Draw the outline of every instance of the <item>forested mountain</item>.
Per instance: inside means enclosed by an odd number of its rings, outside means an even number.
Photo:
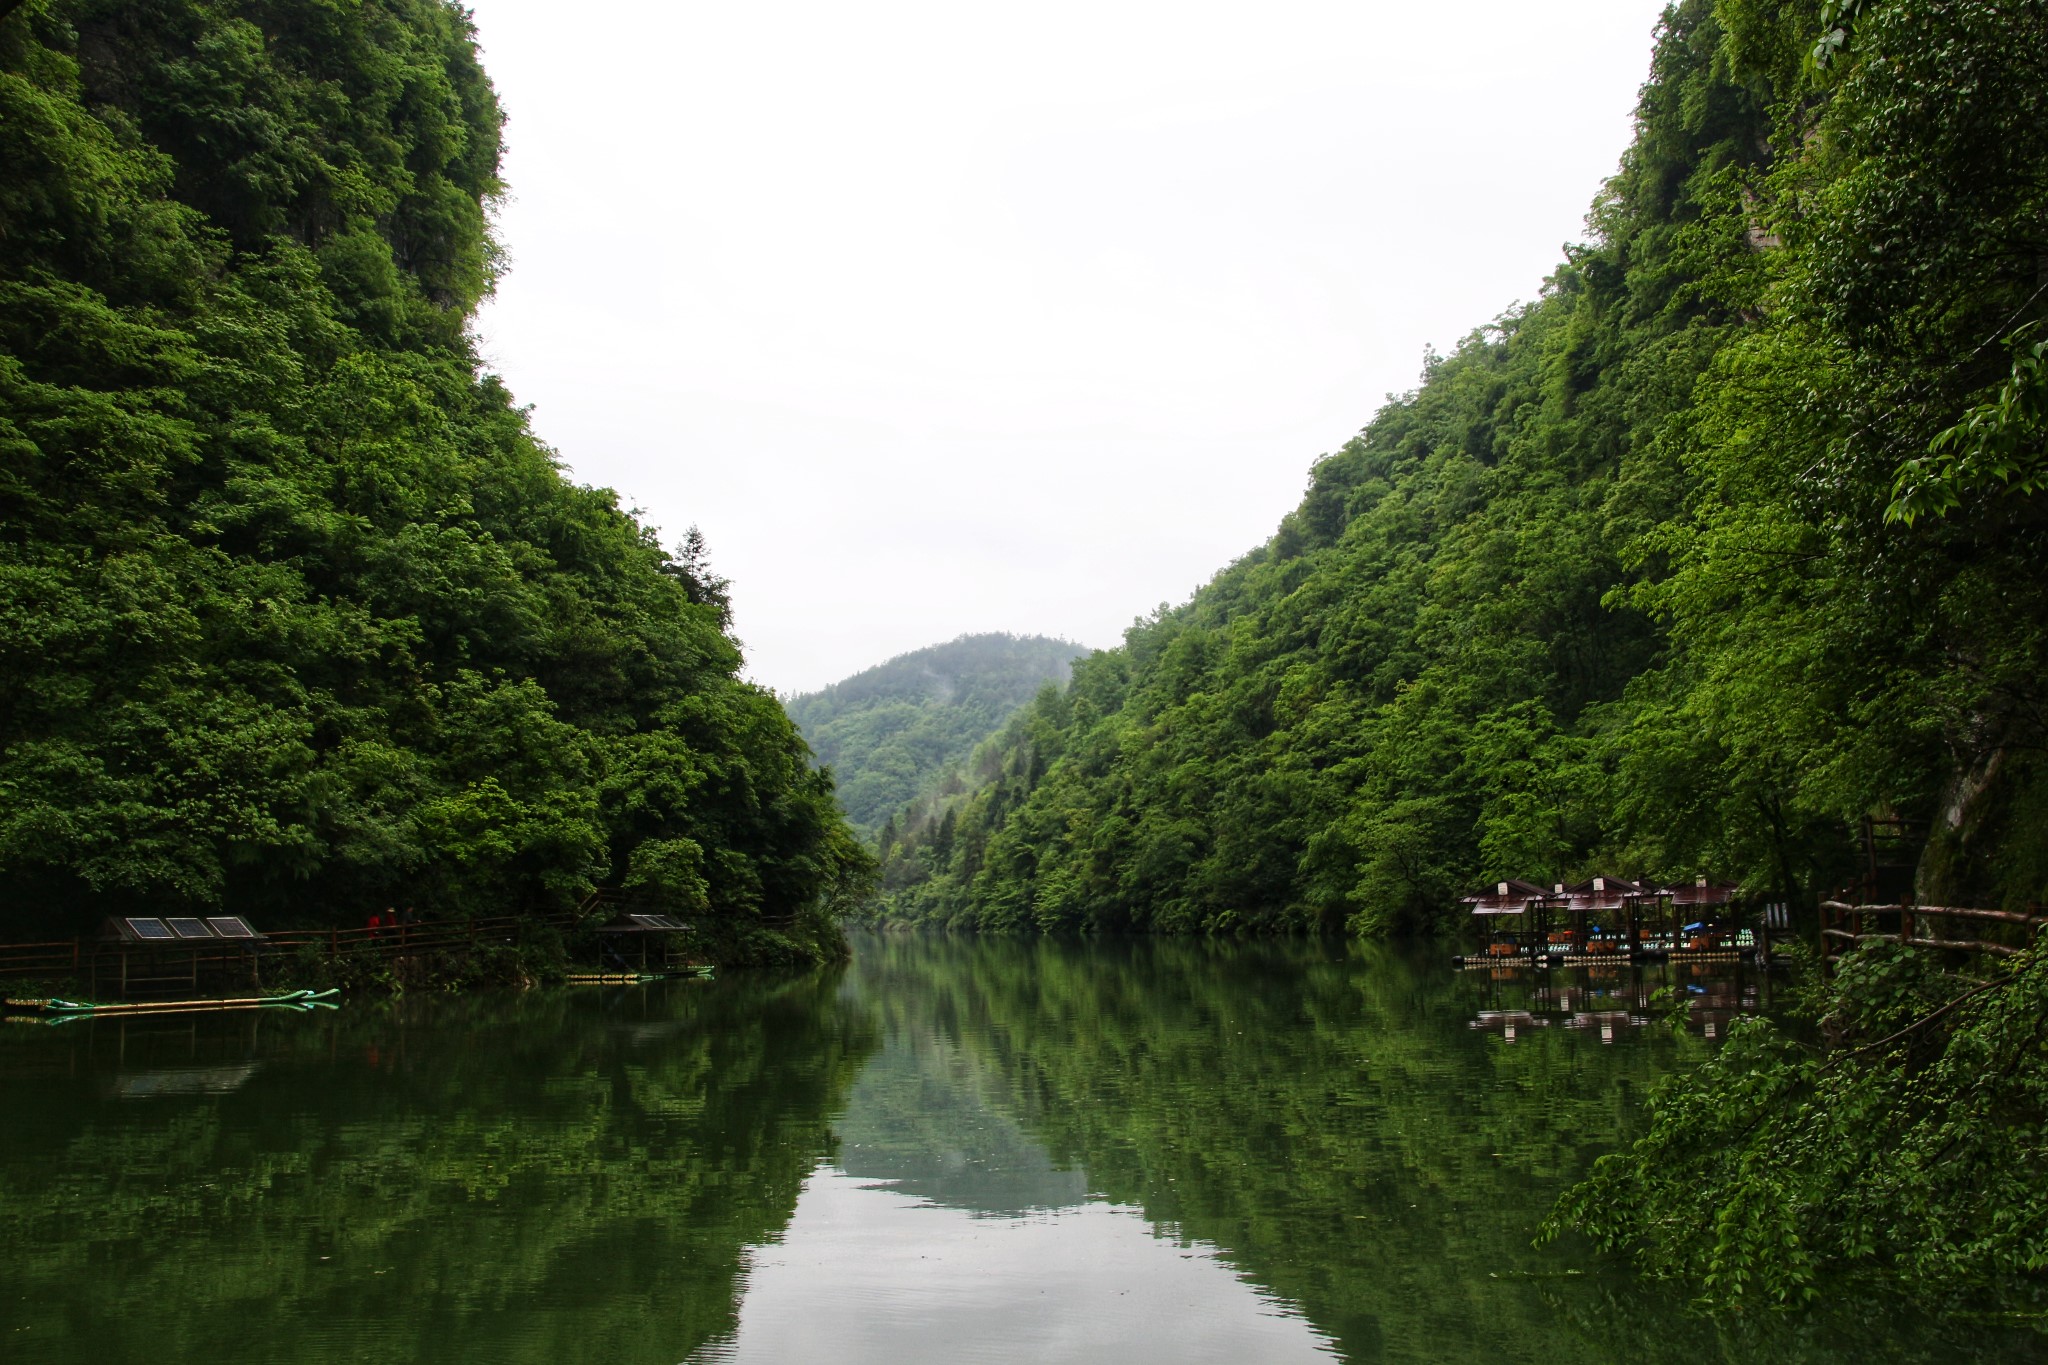
[[[977,763],[988,782],[914,831],[885,868],[894,916],[991,928],[1398,930],[1444,923],[1460,890],[1508,875],[1548,881],[1596,870],[1670,878],[1709,872],[1807,903],[1853,871],[1848,826],[1868,814],[1930,825],[1920,890],[1948,903],[2017,904],[2048,893],[2048,790],[2042,759],[2045,502],[2029,495],[2048,475],[2048,42],[2040,3],[1683,3],[1666,12],[1626,157],[1539,298],[1473,333],[1341,450],[1314,464],[1305,498],[1269,541],[1078,669],[1069,691],[1040,698]]]
[[[1926,829],[1915,893],[1928,904],[2018,907],[2048,898],[2048,669],[2048,79],[2048,7],[2039,0],[1682,0],[1665,13],[1633,143],[1544,292],[1427,363],[1421,385],[1312,470],[1307,496],[1268,542],[1077,670],[1068,692],[1041,697],[974,759],[985,782],[912,832],[884,865],[893,916],[986,928],[1403,930],[1447,923],[1458,890],[1509,875],[1548,881],[1598,869],[1663,878],[1711,872],[1807,906],[1854,870],[1847,828],[1869,815]],[[1805,1033],[1742,1020],[1710,1062],[1652,1099],[1649,1132],[1566,1200],[1557,1219],[1718,1303],[1805,1302],[1829,1276],[1884,1271],[1887,1293],[2005,1298],[2037,1321],[2048,1238],[2043,1151],[2048,952],[2001,957],[1872,942],[1812,987]]]
[[[76,930],[116,907],[233,907],[272,925],[357,919],[369,908],[411,902],[425,913],[563,907],[598,885],[634,887],[740,935],[797,919],[810,951],[837,941],[823,906],[867,865],[775,697],[740,681],[722,590],[697,545],[671,555],[605,491],[571,484],[498,381],[481,370],[466,327],[497,266],[486,210],[499,190],[500,114],[464,10],[447,0],[33,0],[0,18],[0,869],[8,890],[5,931]]]
[[[997,729],[1047,684],[1065,685],[1073,661],[1089,652],[1078,644],[1046,637],[990,633],[968,636],[900,655],[817,692],[794,697],[785,704],[819,761],[833,770],[841,805],[855,825],[870,835]]]

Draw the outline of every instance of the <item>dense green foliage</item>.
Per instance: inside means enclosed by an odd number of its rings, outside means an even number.
[[[1088,651],[1069,642],[1045,637],[992,633],[968,636],[900,655],[816,692],[791,698],[785,706],[822,764],[832,769],[841,805],[856,828],[872,835],[1007,721],[1046,684],[1064,685],[1073,661]]]
[[[486,213],[498,186],[500,114],[463,11],[446,0],[37,0],[0,21],[0,874],[12,889],[5,928],[67,930],[122,904],[232,906],[272,923],[354,918],[395,901],[432,913],[564,906],[599,884],[640,889],[727,926],[806,924],[815,948],[830,931],[818,907],[857,884],[866,862],[774,696],[739,681],[722,592],[696,541],[671,556],[605,492],[570,484],[495,378],[481,372],[465,327],[494,270]]]
[[[1593,241],[1572,249],[1539,298],[1475,333],[1312,474],[1307,495],[1272,539],[1078,669],[1068,693],[1042,697],[974,762],[983,784],[911,831],[884,867],[892,915],[988,928],[1396,930],[1444,923],[1460,890],[1507,875],[1547,881],[1599,870],[1674,879],[1709,871],[1805,904],[1855,871],[1846,827],[1869,814],[1932,826],[1919,880],[1928,899],[2016,904],[2048,892],[2048,770],[2042,766],[2043,635],[2048,609],[2043,503],[2025,496],[2044,466],[2042,329],[2048,317],[2048,12],[2037,0],[1831,4],[1685,0],[1666,12],[1629,152],[1592,212]]]
[[[2030,493],[2048,445],[2040,341],[2048,295],[2048,6],[1974,3],[1830,5],[1828,35],[1809,52],[1806,24],[1730,5],[1730,52],[1770,75],[1781,157],[1755,190],[1787,244],[1759,301],[1764,311],[1703,384],[1691,425],[1692,523],[1668,538],[1675,572],[1644,596],[1670,611],[1685,673],[1671,672],[1661,698],[1677,759],[1732,751],[1758,784],[1797,777],[1798,810],[1845,813],[1887,806],[1931,821],[1918,887],[1925,899],[2036,901],[2047,879],[2042,756],[2043,506]],[[1709,1067],[1658,1096],[1652,1133],[1560,1208],[1560,1217],[1725,1301],[1806,1299],[1832,1274],[1878,1272],[1915,1292],[2037,1298],[2048,1261],[2048,1203],[2041,1194],[2043,976],[2038,955],[1961,967],[1922,951],[1869,946],[1827,982],[1809,1011],[1828,1046],[1816,1055],[1767,1024],[1746,1025]]]

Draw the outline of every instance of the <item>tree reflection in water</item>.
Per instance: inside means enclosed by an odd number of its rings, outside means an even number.
[[[1719,1322],[1687,1314],[1681,1296],[1568,1246],[1533,1251],[1530,1237],[1555,1195],[1629,1132],[1656,1080],[1709,1048],[1704,1025],[1759,1002],[1743,983],[1681,982],[1696,1026],[1675,1036],[1637,978],[1514,984],[1447,971],[1440,958],[1319,943],[968,940],[921,936],[863,939],[851,968],[802,976],[347,1007],[338,1014],[0,1029],[0,1333],[10,1361],[201,1360],[674,1361],[737,1358],[776,1336],[758,1324],[806,1315],[842,1361],[1090,1359],[1113,1346],[1118,1365],[1203,1358],[1200,1345],[1257,1339],[1352,1361],[1903,1361],[2037,1357],[2039,1337],[1850,1297],[1803,1316]],[[1487,1016],[1552,1020],[1507,1039]]]
[[[0,1282],[0,1337],[11,1360],[100,1361],[428,1360],[671,1362],[733,1327],[744,1251],[780,1232],[813,1165],[830,1150],[829,1118],[873,1045],[873,1029],[839,997],[835,976],[819,973],[793,982],[718,981],[649,989],[354,1004],[336,1014],[94,1023],[0,1033]],[[125,1103],[137,1076],[261,1064],[227,1094],[171,1094]]]

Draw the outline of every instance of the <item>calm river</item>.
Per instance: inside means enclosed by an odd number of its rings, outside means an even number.
[[[1049,943],[863,938],[850,968],[811,975],[350,1005],[331,1014],[7,1026],[0,1037],[0,1360],[11,1362],[735,1362],[1108,1362],[1119,1365],[1318,1361],[1592,1362],[2032,1360],[2041,1336],[1843,1301],[1799,1318],[1714,1322],[1577,1247],[1530,1248],[1531,1233],[1557,1193],[1627,1133],[1647,1089],[1700,1054],[1733,1012],[1769,1002],[1755,979],[1566,978],[1542,995],[1421,957],[1312,944]],[[1692,1003],[1690,1031],[1676,1037],[1647,992],[1664,984]]]

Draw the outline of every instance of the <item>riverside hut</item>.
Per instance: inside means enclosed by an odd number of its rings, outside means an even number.
[[[240,916],[112,916],[104,919],[91,961],[91,980],[95,995],[111,991],[119,999],[156,994],[174,988],[193,990],[256,987],[259,983],[259,963],[265,937]]]
[[[1517,879],[1506,879],[1487,889],[1460,898],[1461,903],[1468,905],[1486,940],[1482,954],[1462,960],[1464,965],[1479,966],[1494,965],[1509,966],[1534,962],[1549,933],[1551,896],[1542,886]]]
[[[623,912],[596,929],[603,959],[602,967],[607,969],[648,971],[669,969],[673,965],[680,939],[692,931],[693,926],[671,915],[655,913]],[[637,969],[633,963],[637,949]]]
[[[1597,875],[1573,886],[1558,885],[1553,892],[1560,902],[1562,927],[1552,935],[1553,949],[1573,958],[1582,957],[1598,961],[1626,960],[1633,956],[1639,943],[1641,908],[1650,891],[1631,879]]]
[[[1674,884],[1661,889],[1670,912],[1669,951],[1676,955],[1696,957],[1703,955],[1731,959],[1753,955],[1758,945],[1753,929],[1739,922],[1731,911],[1737,886],[1700,876],[1690,884]]]

